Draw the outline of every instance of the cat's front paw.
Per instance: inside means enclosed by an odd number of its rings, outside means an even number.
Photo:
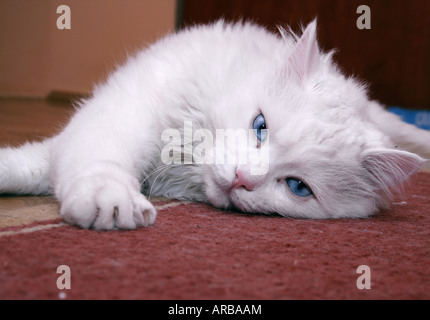
[[[114,169],[109,172],[97,173],[85,176],[75,180],[67,189],[64,193],[61,200],[61,215],[66,222],[86,228],[91,228],[99,230],[108,230],[116,228],[123,229],[134,229],[137,227],[146,227],[155,223],[156,211],[154,207],[139,190],[139,184],[130,176],[124,172],[119,172]]]

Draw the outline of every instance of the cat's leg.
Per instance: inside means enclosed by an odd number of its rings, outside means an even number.
[[[139,172],[142,168],[140,161],[145,157],[144,151],[150,131],[145,133],[145,128],[140,124],[139,116],[128,109],[124,110],[117,110],[113,107],[100,108],[97,101],[90,103],[78,112],[58,138],[52,152],[52,181],[56,196],[61,203],[61,216],[68,222],[82,227],[106,230],[114,228],[132,229],[137,227],[148,226],[154,223],[156,215],[156,210],[140,191]]]
[[[121,166],[118,162],[98,160],[82,169],[74,178],[68,178],[66,184],[64,180],[59,179],[56,190],[56,194],[61,203],[61,216],[68,222],[86,228],[90,228],[105,230],[115,228],[132,229],[138,227],[147,227],[155,222],[156,212],[153,206],[140,192],[140,186],[136,177],[131,174]]]

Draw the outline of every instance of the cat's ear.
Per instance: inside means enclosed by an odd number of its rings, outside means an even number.
[[[317,40],[316,35],[317,20],[315,19],[310,23],[308,24],[301,37],[297,41],[292,54],[289,59],[289,63],[292,68],[297,74],[301,80],[305,79],[310,75],[318,68],[320,61],[320,53]]]
[[[389,193],[390,189],[401,184],[420,168],[424,161],[422,158],[415,154],[406,151],[387,149],[371,149],[363,154],[362,160],[362,164],[366,171],[372,187],[378,190],[383,190]]]

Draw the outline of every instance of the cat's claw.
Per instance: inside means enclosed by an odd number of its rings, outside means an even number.
[[[135,198],[134,201],[133,213],[134,221],[137,227],[147,227],[153,224],[154,224],[156,216],[156,211],[153,205],[142,195],[140,196],[142,197]]]
[[[153,205],[139,192],[138,185],[124,179],[122,182],[118,181],[118,177],[113,177],[106,174],[102,176],[92,176],[91,178],[81,179],[72,185],[62,201],[61,210],[61,216],[69,223],[85,228],[90,228],[98,230],[123,229],[134,229],[138,227],[147,227],[155,223],[156,211]]]

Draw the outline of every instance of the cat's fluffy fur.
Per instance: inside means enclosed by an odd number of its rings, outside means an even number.
[[[68,222],[87,228],[104,229],[146,226],[155,222],[156,210],[141,192],[181,199],[209,202],[218,208],[236,208],[246,212],[277,213],[286,216],[312,218],[366,217],[388,205],[392,191],[418,169],[424,161],[420,156],[400,149],[409,148],[423,156],[430,156],[430,133],[406,124],[387,112],[377,103],[368,99],[365,87],[354,79],[344,76],[332,62],[332,53],[321,53],[316,40],[316,20],[309,24],[300,36],[281,28],[279,36],[251,23],[230,24],[220,21],[210,25],[193,27],[168,36],[130,58],[103,83],[96,88],[91,99],[81,102],[73,118],[59,135],[40,143],[29,143],[19,148],[5,148],[0,150],[0,193],[31,194],[54,194],[61,203],[61,215]],[[268,171],[262,175],[251,175],[247,164],[188,164],[165,165],[159,160],[164,144],[160,137],[167,128],[182,129],[185,121],[192,121],[193,129],[204,128],[214,133],[218,129],[251,129],[253,121],[260,112],[265,117],[270,139],[255,146],[262,152],[270,150]],[[299,197],[288,188],[286,181],[288,177],[298,178],[312,188],[313,196]],[[252,188],[235,184],[240,174]]]

